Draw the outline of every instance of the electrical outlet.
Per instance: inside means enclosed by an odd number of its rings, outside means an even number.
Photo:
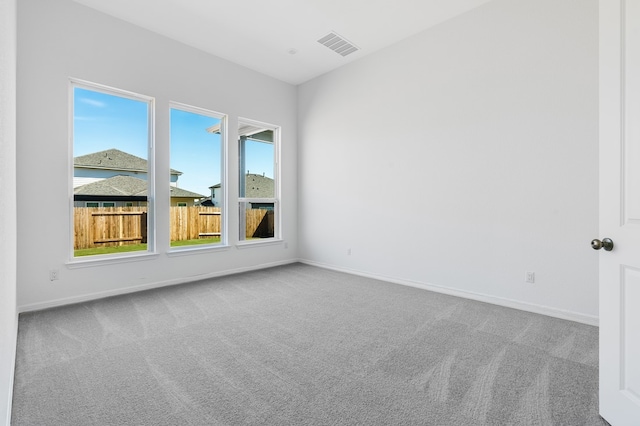
[[[347,251],[347,255],[349,255],[349,257],[352,253],[352,252],[351,248],[348,248]]]
[[[51,269],[49,272],[49,277],[51,281],[58,280],[59,278],[59,270],[57,269]]]
[[[525,274],[525,282],[528,283],[535,283],[535,272],[529,271],[528,270]]]
[[[284,242],[284,249],[288,249],[288,242]]]

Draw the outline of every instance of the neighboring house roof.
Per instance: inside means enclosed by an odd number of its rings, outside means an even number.
[[[136,177],[119,175],[105,179],[78,187],[74,189],[74,194],[79,195],[123,196],[142,196],[147,195],[147,181]],[[170,187],[172,198],[203,198],[203,195],[176,187]]]
[[[245,198],[271,198],[275,197],[274,184],[274,179],[261,175],[247,173],[245,176]],[[220,183],[219,183],[209,187],[211,189],[222,187]]]
[[[176,187],[171,186],[173,187],[170,187],[171,193],[171,197],[176,198],[202,198],[206,196],[180,188]]]
[[[272,198],[275,196],[274,187],[274,180],[268,177],[261,175],[247,173],[245,179],[245,198]]]
[[[147,172],[148,164],[147,160],[113,148],[107,150],[76,157],[74,157],[74,167],[92,168],[101,169],[129,171],[142,172]],[[183,173],[171,168],[171,174],[181,175]]]
[[[196,202],[195,204],[201,206],[215,206],[211,198],[212,197],[206,197]]]
[[[147,181],[145,180],[129,176],[119,175],[84,185],[78,187],[74,189],[74,194],[79,195],[97,195],[122,196],[147,195]]]
[[[271,198],[275,197],[275,191],[272,178],[261,175],[257,175],[252,173],[246,173],[244,182],[245,192],[244,194],[245,198]],[[221,184],[217,183],[209,187],[209,189],[220,188]]]

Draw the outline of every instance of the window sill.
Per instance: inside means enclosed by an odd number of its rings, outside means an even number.
[[[272,238],[268,238],[270,239],[265,239],[245,241],[241,241],[236,244],[237,249],[242,249],[260,247],[272,245],[277,245],[281,244],[285,241],[281,239]]]
[[[120,255],[104,255],[88,256],[85,258],[75,258],[67,262],[66,266],[70,269],[82,268],[115,264],[151,260],[155,259],[159,257],[158,253],[152,253],[144,252],[146,253],[132,254],[124,256]]]
[[[201,254],[227,250],[231,247],[229,245],[217,244],[219,245],[201,246],[186,246],[178,248],[172,248],[165,254],[169,257],[183,256],[195,254]]]

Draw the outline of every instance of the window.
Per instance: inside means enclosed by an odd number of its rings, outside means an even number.
[[[121,254],[131,252],[149,251],[149,247],[153,247],[153,232],[149,233],[153,219],[153,157],[152,153],[153,119],[153,99],[148,97],[89,83],[72,80],[71,85],[72,118],[71,122],[72,178],[72,223],[72,257]]]
[[[116,203],[112,202],[85,202],[84,208],[85,207],[97,208],[100,207],[116,207]],[[130,207],[130,205],[128,205],[133,203],[125,203],[125,206]]]
[[[198,108],[172,103],[170,114],[171,125],[170,140],[170,186],[171,190],[170,237],[172,247],[219,244],[224,241],[223,222],[223,201],[219,193],[224,186],[224,178],[223,167],[224,161],[222,137],[224,133],[223,125],[224,115]],[[214,188],[218,193],[214,195]]]
[[[279,218],[278,152],[279,140],[279,128],[271,125],[250,120],[242,119],[239,123],[238,131],[239,139],[239,239],[243,241],[270,238],[279,238],[278,222]]]

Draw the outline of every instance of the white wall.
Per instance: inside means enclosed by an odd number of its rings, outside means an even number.
[[[189,280],[251,268],[288,262],[297,259],[296,234],[297,222],[296,181],[296,88],[95,11],[68,0],[21,0],[18,6],[18,146],[17,154],[18,196],[18,309],[33,309],[152,286]],[[74,269],[66,267],[69,256],[69,214],[68,83],[70,76],[150,96],[156,97],[157,197],[159,205],[157,220],[159,257],[150,260]],[[282,126],[282,199],[283,237],[288,243],[288,249],[283,243],[240,250],[233,246],[226,250],[183,256],[166,256],[169,239],[169,188],[165,185],[169,172],[168,145],[170,100],[229,114],[229,194],[237,194],[237,118],[244,117]],[[230,199],[229,236],[232,244],[238,240],[238,221],[232,195]],[[47,278],[49,269],[60,269],[60,280],[52,282]],[[221,44],[227,40],[210,40]]]
[[[496,0],[409,39],[302,85],[299,89],[299,200],[301,257],[310,262],[422,286],[432,285],[487,300],[593,323],[597,323],[597,256],[588,243],[597,233],[598,189],[597,0]],[[524,284],[525,271],[535,271],[536,284]]]
[[[16,0],[0,0],[0,424],[10,425],[11,394],[12,395],[17,325],[16,300]]]

